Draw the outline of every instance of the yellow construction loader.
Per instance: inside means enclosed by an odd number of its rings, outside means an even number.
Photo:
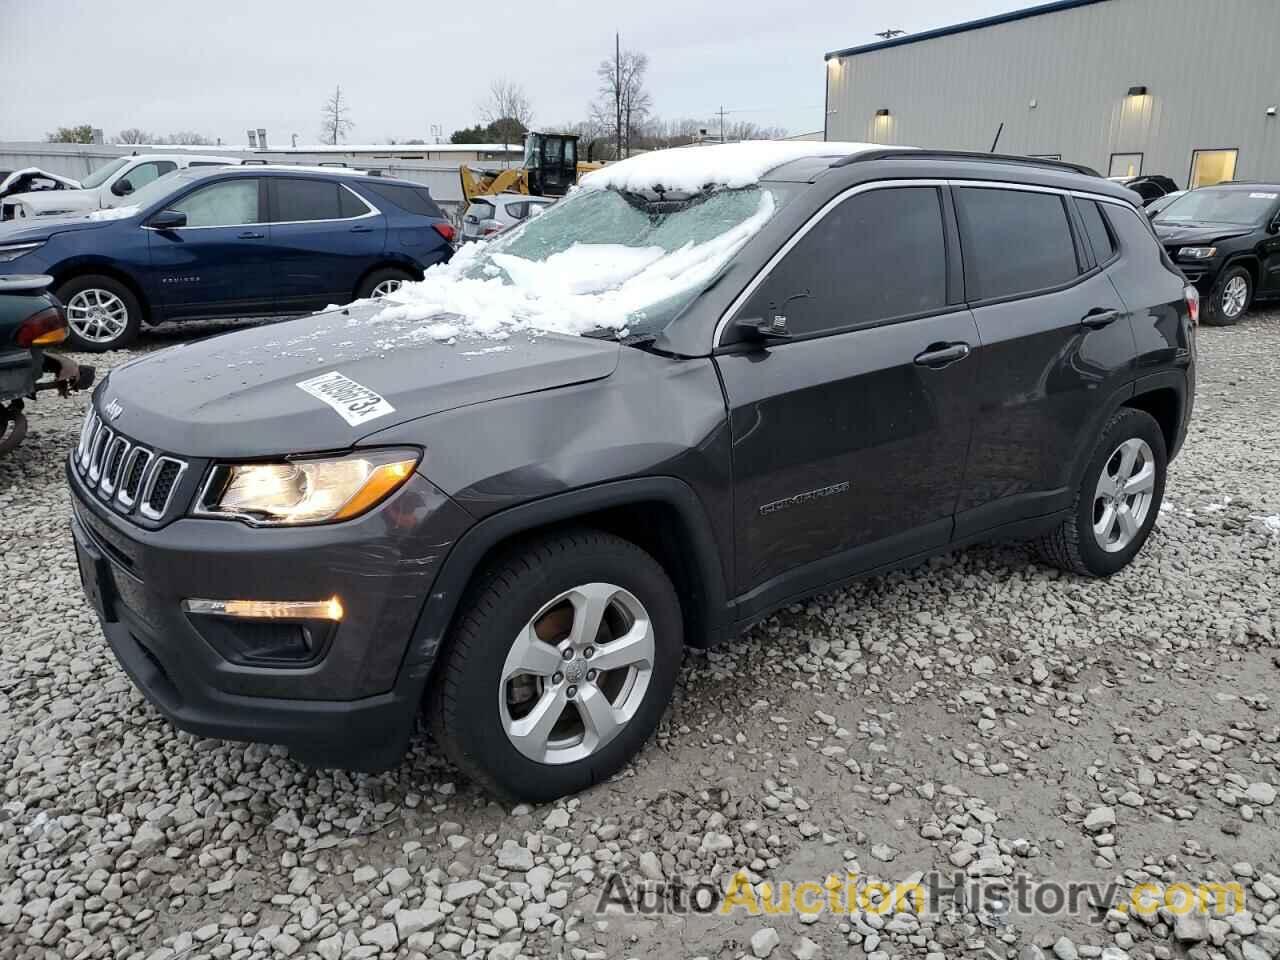
[[[577,158],[578,136],[568,134],[550,134],[531,132],[526,135],[524,162],[522,166],[495,171],[474,170],[466,165],[460,165],[459,171],[464,201],[468,203],[474,198],[505,193],[517,193],[537,196],[562,197],[580,176],[603,166],[601,162],[579,162]]]

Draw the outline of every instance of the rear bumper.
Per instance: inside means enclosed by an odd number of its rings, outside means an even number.
[[[409,656],[411,636],[439,566],[424,537],[442,554],[461,511],[421,477],[415,477],[394,498],[364,517],[339,525],[292,530],[254,529],[235,522],[182,519],[155,531],[139,528],[105,507],[68,466],[73,508],[71,524],[82,581],[111,649],[136,686],[174,726],[200,736],[286,745],[297,758],[313,765],[362,770],[383,769],[399,761],[412,734],[431,660]],[[332,595],[343,598],[344,616],[305,664],[245,662],[201,616],[183,611],[184,598],[299,600]]]

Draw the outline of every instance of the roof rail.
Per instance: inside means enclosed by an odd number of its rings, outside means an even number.
[[[912,149],[895,149],[891,148],[853,154],[835,161],[831,166],[838,167],[854,163],[886,159],[932,159],[978,161],[1019,164],[1061,170],[1100,178],[1101,174],[1086,165],[1058,160],[1041,159],[1023,156],[964,151]]]

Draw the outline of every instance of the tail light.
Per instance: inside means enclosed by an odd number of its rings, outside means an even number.
[[[1200,296],[1198,290],[1195,286],[1189,284],[1184,287],[1184,295],[1188,308],[1190,318],[1194,326],[1198,326],[1199,322],[1200,308]]]
[[[432,226],[438,234],[450,243],[454,242],[456,234],[455,228],[451,224],[445,223],[437,223]]]
[[[21,347],[45,346],[61,343],[67,339],[68,331],[64,312],[60,307],[52,306],[33,315],[21,323],[16,334],[16,344]]]

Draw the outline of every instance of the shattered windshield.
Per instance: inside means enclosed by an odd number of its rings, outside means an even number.
[[[494,241],[464,246],[447,266],[430,270],[421,282],[404,286],[392,296],[387,319],[436,319],[439,335],[502,337],[520,328],[633,338],[656,335],[712,281],[744,244],[768,222],[797,189],[791,185],[766,184],[687,195],[625,193],[615,189],[580,189]]]

